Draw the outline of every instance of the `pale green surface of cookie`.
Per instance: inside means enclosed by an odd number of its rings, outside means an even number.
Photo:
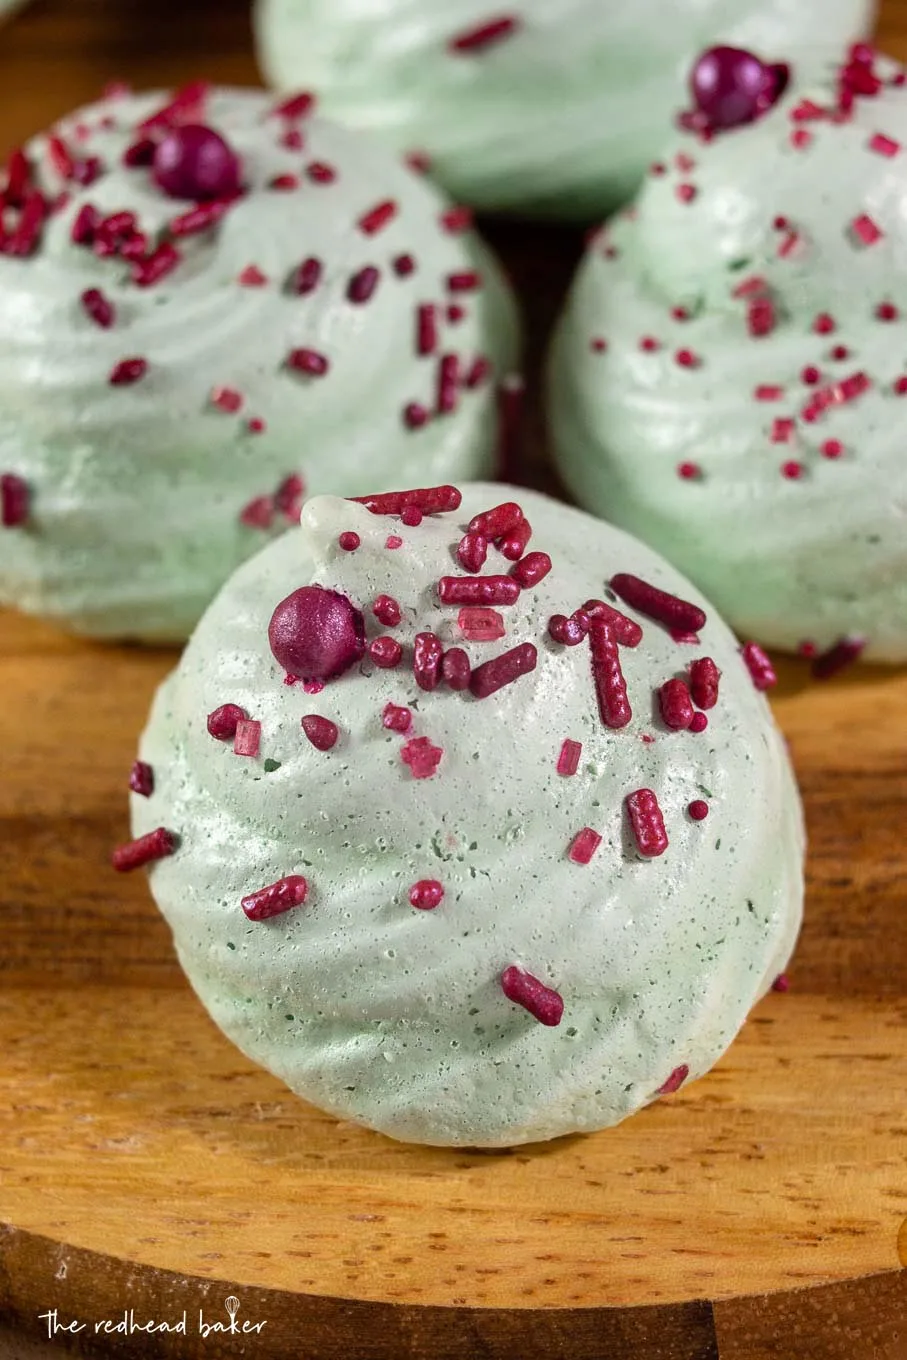
[[[665,125],[683,96],[688,69],[700,51],[719,40],[749,47],[771,60],[807,60],[818,71],[845,43],[869,31],[875,6],[871,0],[585,0],[520,0],[498,5],[481,0],[383,0],[257,0],[256,24],[262,70],[280,88],[312,88],[329,114],[379,133],[391,146],[428,152],[436,178],[461,200],[488,209],[506,209],[580,220],[594,218],[631,194],[663,140]],[[450,40],[504,16],[518,24],[511,35],[478,51],[451,53]]]
[[[180,837],[177,853],[153,866],[150,883],[190,981],[216,1022],[242,1050],[322,1108],[397,1138],[439,1144],[503,1146],[611,1125],[651,1102],[674,1070],[686,1064],[693,1079],[711,1068],[791,955],[801,918],[803,833],[799,800],[784,743],[729,630],[675,569],[619,530],[537,494],[482,484],[464,488],[461,510],[409,527],[333,497],[310,500],[301,524],[241,568],[207,611],[176,670],[157,694],[139,755],[154,768],[154,794],[131,800],[135,836],[163,825]],[[288,685],[268,646],[268,619],[282,597],[312,582],[343,593],[365,613],[369,638],[382,632],[369,608],[380,593],[401,604],[404,662],[394,671],[364,662],[313,695]],[[708,609],[699,644],[678,643],[659,625],[637,615],[645,633],[637,649],[620,649],[634,719],[622,730],[605,729],[598,714],[587,645],[566,649],[547,638],[547,619],[600,595],[615,571],[635,573]],[[494,643],[463,642],[456,607],[438,605],[434,583],[455,568],[452,554],[466,521],[512,494],[535,529],[530,548],[551,552],[553,571],[512,607],[501,606],[507,636]],[[530,640],[538,649],[538,668],[485,700],[443,688],[425,694],[412,679],[411,643],[426,628],[467,651],[474,665]],[[703,733],[668,731],[658,715],[656,689],[705,654],[721,668],[720,696]],[[514,963],[563,995],[561,1025],[545,1027],[503,995],[499,977]],[[628,826],[623,800],[640,787],[657,793],[671,844],[661,858],[641,859]],[[207,733],[205,715],[224,703],[237,703],[262,724],[260,754],[246,759]],[[310,881],[306,904],[263,923],[245,919],[241,897],[293,873]],[[435,775],[416,781],[401,758],[406,738],[381,725],[386,703],[411,707],[412,732],[444,750]],[[329,718],[341,729],[335,748],[320,753],[303,736],[300,719],[310,713]],[[408,889],[421,878],[441,881],[445,898],[433,912],[412,909]],[[604,837],[589,865],[566,858],[573,837],[587,825]],[[572,778],[556,773],[566,738],[583,743],[579,768]],[[336,540],[347,529],[361,535],[359,550],[344,553]],[[709,802],[709,818],[694,823],[686,809],[697,798]],[[510,566],[492,549],[484,575]],[[389,533],[404,539],[395,551],[385,546]]]
[[[268,531],[240,524],[240,512],[253,498],[271,495],[287,474],[301,473],[309,493],[350,491],[490,475],[498,448],[497,378],[509,372],[517,354],[514,304],[496,264],[474,232],[447,230],[441,220],[449,204],[437,190],[366,136],[314,118],[289,120],[275,114],[275,98],[253,91],[213,90],[200,112],[201,120],[221,131],[241,157],[247,192],[215,229],[179,241],[185,257],[177,270],[149,289],[134,285],[127,261],[98,257],[70,241],[74,217],[87,202],[105,214],[130,209],[152,239],[193,204],[163,195],[146,168],[125,168],[123,151],[139,139],[137,124],[162,105],[162,94],[115,97],[71,115],[57,130],[74,156],[100,156],[107,172],[85,189],[63,181],[49,165],[47,139],[39,137],[27,148],[48,193],[69,192],[69,203],[48,221],[40,249],[27,260],[0,256],[0,472],[21,476],[31,489],[29,524],[0,531],[0,600],[92,635],[184,639],[229,572],[265,542]],[[457,354],[462,377],[480,354],[492,360],[492,377],[473,389],[461,388],[455,411],[410,430],[403,419],[409,402],[436,410],[440,356]],[[116,323],[107,331],[94,324],[79,305],[83,290],[99,288],[117,309]],[[297,347],[321,352],[331,366],[323,378],[293,373],[285,360]],[[417,307],[432,303],[438,328],[434,354],[416,353]],[[349,280],[366,265],[381,270],[377,290],[365,305],[347,300]],[[297,297],[287,283],[308,256],[323,263],[322,278],[310,294]],[[108,376],[120,359],[145,357],[148,376],[131,386],[110,386]],[[395,216],[371,235],[358,222],[385,201],[396,206]],[[243,401],[235,414],[218,408],[210,398],[216,388],[232,389]],[[476,291],[451,292],[449,277],[478,272]],[[334,181],[320,183],[307,173],[312,164],[329,167]],[[393,262],[410,254],[413,272],[401,277]],[[298,188],[269,187],[280,175],[296,176]],[[249,287],[239,281],[250,265],[258,268]],[[285,144],[286,132],[298,132],[301,147]],[[449,304],[460,305],[459,320],[448,320]],[[271,533],[287,526],[278,513]]]
[[[649,177],[631,218],[623,217],[588,248],[555,341],[550,387],[550,422],[562,475],[581,504],[647,540],[692,578],[740,632],[789,650],[808,642],[822,651],[843,638],[864,638],[866,657],[892,662],[907,659],[907,463],[903,452],[907,399],[895,386],[907,372],[906,193],[907,91],[888,85],[878,97],[858,99],[849,121],[795,120],[792,115],[806,97],[826,108],[835,101],[832,81],[812,88],[797,81],[789,97],[757,124],[717,135],[708,146],[678,134],[662,156],[667,173]],[[754,337],[748,321],[750,288],[768,297],[776,315],[771,333]],[[866,244],[855,225],[863,215],[883,236]],[[693,367],[677,362],[683,349],[694,355]],[[898,73],[893,63],[882,63],[886,81]]]

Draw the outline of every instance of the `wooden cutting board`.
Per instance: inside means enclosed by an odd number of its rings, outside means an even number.
[[[404,1146],[318,1113],[247,1061],[216,1031],[184,982],[142,877],[116,878],[106,866],[110,845],[127,834],[125,781],[151,694],[176,654],[76,642],[41,624],[0,612],[0,1354],[6,1360],[61,1354],[68,1342],[87,1354],[174,1357],[250,1356],[267,1360],[789,1360],[905,1360],[907,1353],[907,940],[907,673],[866,667],[818,687],[798,662],[783,663],[775,711],[789,739],[806,801],[810,842],[808,917],[787,993],[763,1001],[729,1054],[710,1075],[613,1131],[494,1154]],[[251,80],[244,4],[213,0],[140,7],[131,0],[39,0],[0,35],[0,141],[11,142],[88,95],[115,72],[149,85],[204,75]],[[536,352],[579,248],[576,234],[508,226],[490,230],[533,305],[530,323]],[[888,6],[888,48],[907,54],[907,5]],[[132,1324],[186,1324],[186,1333],[115,1331]],[[57,1323],[83,1328],[47,1339],[54,1309]],[[237,1335],[203,1330],[234,1318]]]

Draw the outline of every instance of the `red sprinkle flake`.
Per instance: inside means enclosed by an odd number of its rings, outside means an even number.
[[[434,633],[425,631],[415,635],[413,650],[413,672],[417,684],[422,690],[430,692],[438,686],[441,677],[440,672],[443,650],[441,642]]]
[[[537,663],[537,649],[532,643],[525,643],[517,646],[495,658],[483,663],[473,671],[470,681],[470,691],[478,699],[483,699],[493,694],[503,687],[512,683],[522,676],[535,670]]]
[[[410,767],[413,778],[418,779],[433,777],[443,756],[443,749],[432,745],[426,737],[411,738],[401,749],[401,760]]]
[[[791,442],[795,435],[796,423],[793,419],[780,417],[773,420],[770,437],[772,443],[786,443]]]
[[[835,459],[841,456],[844,450],[841,441],[834,439],[830,439],[823,442],[821,446],[821,452],[824,457],[831,459]]]
[[[145,762],[136,759],[131,770],[129,780],[129,787],[133,792],[146,797],[150,796],[154,790],[154,776],[152,766]]]
[[[495,540],[496,546],[502,555],[509,560],[517,562],[521,559],[530,540],[532,533],[531,525],[527,520],[521,519],[512,529]]]
[[[662,813],[655,793],[649,789],[640,789],[628,795],[625,801],[631,826],[637,846],[641,854],[646,857],[657,857],[664,853],[669,844]]]
[[[169,235],[178,238],[194,235],[214,227],[224,216],[234,201],[222,199],[201,203],[185,213],[171,220],[168,226]],[[262,274],[261,281],[266,282]]]
[[[757,690],[763,691],[774,686],[777,682],[777,677],[771,662],[764,650],[756,642],[748,642],[742,649],[742,657],[750,673],[754,685]]]
[[[585,827],[576,834],[568,850],[568,858],[573,862],[580,865],[588,865],[602,841],[602,836],[591,828]]]
[[[407,277],[413,273],[415,269],[415,262],[413,256],[405,253],[394,258],[392,265],[395,274],[399,277]]]
[[[481,577],[464,577],[442,576],[438,583],[438,596],[441,604],[482,605],[514,605],[521,595],[521,589],[519,582],[508,576],[493,575]]]
[[[214,387],[209,394],[210,404],[225,413],[234,414],[240,410],[244,400],[242,394],[235,390],[227,387]]]
[[[640,625],[610,605],[600,600],[590,599],[582,606],[582,611],[589,619],[596,618],[605,623],[611,628],[619,644],[628,647],[637,647],[643,638],[643,631]]]
[[[784,387],[777,385],[773,385],[764,384],[756,387],[754,391],[754,399],[758,401],[773,401],[782,399],[784,392]]]
[[[341,549],[346,552],[352,552],[357,550],[361,543],[360,535],[353,531],[343,531],[338,537],[338,544]]]
[[[267,285],[268,281],[268,277],[254,264],[250,264],[244,268],[238,276],[237,281],[241,287],[259,287]]]
[[[242,524],[250,528],[266,529],[270,528],[273,522],[275,508],[273,496],[263,495],[252,499],[240,510],[239,519]]]
[[[403,648],[397,640],[389,636],[385,635],[375,639],[368,644],[367,651],[374,664],[383,669],[392,669],[399,665],[403,654]]]
[[[106,329],[112,326],[116,318],[115,308],[113,304],[100,289],[92,288],[83,292],[80,299],[82,307],[87,316],[100,327]]]
[[[692,801],[688,806],[687,810],[691,819],[698,822],[706,819],[709,814],[709,806],[707,802],[701,799]]]
[[[389,550],[396,550],[402,547],[404,540],[398,535],[392,534],[387,536],[385,543],[385,547]]]
[[[401,607],[396,599],[383,593],[377,597],[372,606],[372,612],[376,619],[385,627],[395,627],[400,624],[402,615]]]
[[[398,205],[395,200],[384,200],[373,207],[360,217],[357,225],[363,233],[370,236],[378,233],[395,218],[399,210]]]
[[[370,300],[379,284],[380,272],[376,266],[365,266],[350,278],[347,290],[347,299],[354,304],[363,304]]]
[[[488,541],[483,535],[467,532],[460,541],[457,547],[457,559],[465,571],[474,574],[479,572],[486,561],[488,548]]]
[[[786,993],[790,988],[790,981],[789,976],[785,973],[781,973],[775,979],[772,985],[772,991],[779,993]]]
[[[11,473],[0,474],[0,526],[7,528],[19,527],[28,521],[30,494],[27,483],[18,475]]]
[[[116,386],[134,384],[145,377],[149,369],[148,361],[141,357],[125,358],[114,365],[108,377],[109,384]]]
[[[483,51],[516,33],[520,26],[520,19],[512,14],[494,18],[454,36],[448,41],[448,51],[454,54],[472,54]]]
[[[562,776],[569,777],[576,774],[581,756],[582,750],[582,744],[572,739],[564,739],[557,763],[557,773]]]
[[[677,467],[677,473],[680,478],[686,480],[695,480],[700,478],[701,474],[701,468],[699,464],[692,462],[686,461],[681,463]]]
[[[866,246],[871,246],[880,240],[884,234],[881,229],[868,214],[861,214],[851,221],[850,229],[859,242]]]
[[[446,354],[441,357],[438,368],[437,391],[437,414],[447,414],[456,409],[458,398],[459,376],[459,360],[457,354]]]
[[[112,852],[111,861],[113,868],[119,872],[129,872],[152,862],[173,854],[177,847],[177,837],[162,826],[153,831],[128,843],[119,846]]]
[[[605,726],[616,730],[626,726],[632,718],[632,709],[628,698],[625,679],[622,672],[616,635],[610,626],[600,618],[594,617],[590,621],[589,635],[593,677],[600,716]]]
[[[678,200],[685,204],[692,202],[697,196],[698,191],[695,184],[684,182],[677,185],[675,189],[675,193]]]
[[[689,729],[690,731],[697,734],[705,730],[708,726],[708,719],[705,713],[701,712],[694,713]]]
[[[458,271],[447,276],[447,285],[448,291],[457,293],[474,291],[482,286],[482,278],[479,271]]]
[[[795,460],[788,460],[782,464],[780,470],[783,477],[789,480],[799,480],[805,475],[806,469],[803,464]]]
[[[315,97],[312,93],[303,91],[291,95],[271,109],[272,115],[288,120],[300,119],[311,113],[315,105]]]
[[[303,296],[312,292],[317,286],[321,278],[323,269],[322,262],[314,257],[308,257],[294,270],[289,283],[289,288],[292,293],[298,296]]]
[[[488,539],[495,540],[507,534],[518,526],[523,519],[522,508],[514,502],[505,502],[488,511],[478,514],[469,522],[468,532],[481,534]]]
[[[875,315],[878,320],[885,322],[892,322],[898,319],[899,315],[898,307],[889,301],[879,303],[875,310]]]
[[[226,740],[234,738],[239,722],[246,720],[248,716],[245,710],[236,704],[229,703],[220,706],[207,715],[206,725],[208,733],[213,737],[219,740]]]
[[[241,905],[246,917],[253,921],[262,921],[284,913],[305,903],[308,889],[307,879],[298,875],[292,875],[279,880],[242,898]]]
[[[685,730],[689,728],[694,712],[689,689],[683,680],[675,678],[664,683],[659,691],[659,701],[663,722],[672,730]]]
[[[546,986],[537,978],[515,965],[510,965],[501,976],[501,987],[507,999],[521,1006],[543,1025],[554,1027],[560,1024],[563,1014],[564,1004],[562,998],[558,992]]]
[[[690,688],[694,704],[701,709],[711,709],[717,704],[721,672],[711,657],[703,657],[692,662],[690,668]]]
[[[833,333],[836,329],[836,323],[833,317],[827,313],[820,313],[814,320],[812,330],[818,334],[828,334]]]
[[[412,724],[412,712],[408,707],[395,705],[389,702],[385,707],[382,714],[382,724],[385,729],[404,734],[410,731]]]
[[[458,509],[462,499],[460,491],[451,484],[427,488],[418,488],[404,491],[381,493],[348,499],[366,506],[370,513],[377,515],[400,515],[405,507],[413,506],[421,510],[424,515],[452,512]]]
[[[444,897],[444,887],[438,880],[426,879],[414,883],[409,891],[409,900],[411,905],[418,910],[434,910],[439,906]]]
[[[403,410],[403,421],[406,427],[412,430],[422,428],[429,420],[430,414],[425,406],[417,402],[409,402]]]
[[[870,139],[868,143],[868,148],[875,153],[889,158],[897,155],[901,148],[901,144],[897,141],[886,135],[881,133],[876,133]]]
[[[851,665],[858,660],[866,646],[866,638],[844,638],[828,650],[815,658],[811,666],[811,675],[818,680],[828,679]]]
[[[309,348],[298,348],[290,352],[287,358],[287,366],[294,371],[314,377],[324,376],[328,371],[330,366],[328,358],[324,354]]]
[[[620,573],[611,578],[610,587],[625,603],[665,626],[683,631],[697,632],[705,626],[706,616],[701,608],[657,588],[635,576],[625,573]]]
[[[771,299],[765,295],[761,297],[754,297],[749,300],[747,314],[747,322],[749,333],[754,337],[762,337],[772,333],[776,324],[776,315],[774,305]]]
[[[675,1068],[666,1081],[657,1091],[657,1095],[667,1095],[675,1093],[683,1084],[686,1080],[689,1074],[689,1067],[686,1063]]]
[[[438,339],[436,309],[433,304],[421,304],[417,307],[416,316],[417,320],[416,329],[416,352],[421,356],[430,355],[436,351]]]
[[[246,757],[254,757],[259,754],[261,730],[261,721],[244,718],[238,721],[234,741],[234,754]]]
[[[474,642],[486,642],[498,640],[505,635],[506,631],[502,616],[495,610],[488,608],[467,606],[459,610],[457,624],[465,639]]]
[[[338,739],[339,729],[334,722],[322,716],[312,714],[304,716],[301,720],[302,729],[309,742],[320,751],[325,752],[333,748]]]
[[[311,181],[318,184],[329,184],[334,182],[337,177],[337,173],[335,169],[327,163],[315,161],[310,163],[306,168],[306,174]]]
[[[550,573],[552,566],[551,558],[547,553],[536,551],[528,554],[515,563],[511,570],[511,575],[518,583],[522,589],[532,589],[537,585]]]
[[[465,206],[454,206],[442,212],[439,220],[443,230],[451,234],[458,234],[470,229],[473,223],[473,210]]]

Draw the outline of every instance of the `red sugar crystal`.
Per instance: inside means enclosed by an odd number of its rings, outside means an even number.
[[[255,264],[250,264],[244,268],[238,276],[237,281],[242,287],[256,287],[265,286],[268,282],[268,278]]]
[[[436,688],[440,680],[440,670],[443,651],[442,644],[436,635],[427,631],[416,634],[413,649],[413,672],[418,686],[425,691],[430,691]]]
[[[344,595],[317,585],[300,587],[279,603],[272,614],[268,630],[269,643],[273,654],[285,671],[309,679],[329,680],[342,674],[360,660],[365,650],[365,629],[363,616]]]
[[[272,115],[288,120],[300,119],[311,113],[315,105],[315,97],[312,93],[303,91],[289,96],[272,109]]]
[[[511,575],[523,589],[532,589],[542,581],[551,571],[552,563],[550,556],[546,553],[535,551],[528,554],[515,563],[511,570]]]
[[[779,993],[786,993],[790,988],[790,981],[789,976],[785,973],[781,973],[775,979],[772,985],[772,990]]]
[[[457,293],[474,291],[482,286],[482,276],[478,271],[469,270],[456,272],[448,275],[446,280],[448,291]]]
[[[513,502],[505,502],[488,511],[477,515],[469,522],[468,529],[469,533],[479,533],[491,540],[504,536],[516,527],[523,520],[523,513],[519,505]]]
[[[173,854],[177,847],[177,839],[174,834],[163,827],[159,828],[130,842],[119,846],[112,851],[111,860],[113,868],[119,872],[128,872],[152,862]]]
[[[456,691],[462,691],[468,688],[471,680],[471,665],[467,654],[462,648],[452,648],[444,652],[441,665],[441,675],[444,682],[452,689]]]
[[[338,537],[338,545],[343,551],[350,552],[356,551],[360,547],[361,541],[360,536],[353,531],[343,531]]]
[[[555,642],[567,646],[576,646],[587,636],[589,622],[588,617],[578,612],[570,617],[560,614],[552,615],[548,622],[548,634]]]
[[[362,304],[370,300],[379,284],[380,272],[375,266],[365,266],[350,278],[346,296],[349,301],[356,304]]]
[[[289,285],[290,291],[299,296],[307,295],[315,289],[322,275],[323,269],[322,262],[315,257],[306,257],[295,270],[291,277]]]
[[[626,616],[609,604],[597,599],[589,599],[582,607],[584,613],[591,618],[597,618],[611,628],[619,644],[623,646],[632,647],[638,646],[643,636],[643,631],[640,625]]]
[[[299,348],[291,351],[287,358],[287,366],[293,370],[311,376],[323,376],[329,371],[329,360],[325,355],[309,348]]]
[[[632,831],[639,851],[644,857],[657,857],[664,853],[669,844],[662,814],[656,795],[652,790],[644,788],[629,794],[625,801]]]
[[[701,608],[659,589],[631,574],[619,573],[610,580],[611,589],[627,604],[667,627],[696,633],[706,625],[706,615]]]
[[[219,740],[225,740],[234,738],[239,722],[247,719],[248,715],[245,710],[236,704],[229,703],[220,706],[208,714],[206,722],[207,730],[209,734]]]
[[[302,477],[297,474],[289,474],[279,485],[274,496],[274,508],[292,523],[298,523],[300,516],[305,489]],[[247,424],[251,432],[255,426],[259,429],[264,429],[264,422],[252,420]]]
[[[659,701],[663,721],[671,730],[685,730],[689,727],[693,717],[693,706],[689,689],[683,680],[675,678],[664,683],[659,690]]]
[[[520,677],[535,670],[537,663],[537,649],[532,643],[519,645],[491,660],[483,663],[472,672],[469,689],[478,700],[488,697],[503,687],[512,683]]]
[[[784,387],[777,385],[773,385],[764,384],[756,387],[754,391],[754,398],[758,401],[769,401],[780,400],[784,394]]]
[[[506,631],[502,616],[495,610],[489,608],[465,606],[459,610],[457,623],[466,640],[477,642],[495,641],[504,636]]]
[[[747,322],[749,333],[755,337],[762,337],[769,334],[774,330],[776,323],[776,316],[773,302],[769,297],[763,296],[750,299],[747,312]]]
[[[322,692],[325,687],[325,683],[321,680],[307,680],[302,683],[302,690],[308,695],[313,696]],[[284,684],[293,683],[298,683],[298,677],[287,674],[284,680]]]
[[[520,17],[512,15],[504,15],[489,20],[454,36],[448,41],[448,51],[455,54],[471,54],[484,51],[491,46],[511,36],[517,32],[521,24]]]
[[[253,921],[262,921],[284,913],[305,903],[308,889],[307,879],[298,875],[292,875],[279,880],[242,898],[241,906],[247,918]]]
[[[436,307],[432,304],[421,304],[417,307],[416,342],[416,352],[422,356],[434,353],[436,349],[438,337],[436,319]]]
[[[703,657],[692,662],[690,668],[690,688],[694,703],[701,709],[711,709],[717,704],[721,672],[711,657]]]
[[[509,531],[495,540],[496,546],[503,556],[511,561],[518,562],[523,555],[532,535],[532,529],[530,524],[526,519],[522,519]]]
[[[142,796],[149,797],[154,791],[154,777],[152,765],[137,759],[131,768],[129,780],[129,789]]]
[[[401,621],[401,608],[396,599],[383,593],[377,597],[372,607],[372,613],[379,622],[386,627],[397,627]]]
[[[519,582],[508,576],[492,575],[483,577],[462,577],[442,576],[438,583],[438,596],[442,604],[488,605],[502,604],[511,606],[519,599],[521,588]]]
[[[395,705],[389,702],[385,707],[382,714],[382,724],[384,728],[403,734],[408,733],[412,725],[412,712],[408,707]]]
[[[691,819],[698,822],[706,819],[709,814],[709,807],[708,802],[701,800],[693,800],[688,806],[687,810]]]
[[[590,624],[589,635],[593,677],[600,716],[605,726],[619,730],[631,721],[632,709],[628,698],[625,679],[622,672],[616,634],[602,618],[592,617]]]
[[[311,714],[302,717],[301,724],[304,734],[312,745],[320,751],[325,752],[333,748],[338,739],[339,729],[334,722],[322,716]]]
[[[0,474],[0,526],[7,528],[19,527],[28,521],[30,496],[28,485],[21,477],[12,473]]]
[[[261,731],[261,721],[243,718],[238,721],[234,741],[234,754],[246,757],[255,757],[259,754]]]
[[[577,771],[582,751],[582,743],[568,738],[563,741],[556,768],[559,775],[566,777],[573,776]]]
[[[416,402],[411,402],[406,405],[403,412],[403,420],[406,427],[413,430],[421,428],[429,421],[429,412],[425,406]]]
[[[458,234],[471,228],[473,221],[473,210],[465,206],[454,206],[442,212],[439,219],[443,230],[452,234]]]
[[[318,184],[329,184],[334,182],[337,176],[336,170],[328,164],[316,161],[309,164],[306,168],[306,174],[311,181]]]
[[[414,883],[409,891],[409,902],[415,908],[421,910],[433,910],[439,906],[444,896],[444,887],[438,880],[426,879]]]
[[[235,200],[231,199],[215,199],[197,205],[185,213],[171,220],[168,226],[169,235],[178,238],[194,235],[214,227],[224,216]],[[262,274],[261,281],[266,281]]]
[[[420,488],[403,491],[373,494],[367,496],[348,498],[364,506],[373,514],[380,515],[400,515],[406,506],[415,506],[425,514],[452,512],[459,508],[461,501],[461,494],[457,488],[450,485],[444,485],[428,488]]]
[[[708,719],[705,713],[701,712],[696,712],[690,724],[689,730],[694,733],[700,733],[708,728]]]
[[[83,292],[80,300],[84,311],[98,326],[106,329],[111,327],[114,323],[116,316],[114,305],[103,293],[100,289],[92,288]]]
[[[667,1095],[676,1092],[683,1084],[686,1080],[689,1074],[689,1065],[683,1064],[674,1069],[666,1081],[657,1091],[657,1095]]]
[[[474,574],[479,572],[487,559],[488,540],[482,534],[467,533],[460,541],[457,547],[457,558],[464,570]]]
[[[850,228],[856,238],[865,246],[871,246],[883,237],[883,231],[868,214],[861,214],[851,221]]]
[[[400,663],[403,653],[403,648],[397,640],[389,636],[385,635],[377,638],[368,644],[367,651],[374,664],[383,669],[395,668]]]
[[[546,986],[537,978],[515,965],[510,965],[501,976],[501,986],[506,998],[527,1010],[534,1018],[544,1025],[551,1027],[559,1025],[563,1015],[564,1004],[562,998],[558,992]]]
[[[443,756],[442,748],[433,746],[429,739],[424,737],[410,739],[401,749],[401,760],[410,767],[413,778],[419,779],[433,777]]]
[[[602,836],[591,828],[585,827],[576,834],[568,850],[568,858],[573,862],[580,865],[586,865],[591,861],[602,840]]]
[[[398,535],[392,534],[387,536],[385,543],[385,547],[389,550],[396,550],[403,546],[403,539]]]
[[[359,218],[357,225],[362,232],[367,235],[373,235],[379,232],[392,221],[399,211],[397,202],[393,200],[386,200],[377,204]]]
[[[108,380],[111,385],[131,385],[143,379],[148,371],[149,366],[147,360],[141,357],[133,357],[120,360],[110,372]]]
[[[209,394],[209,403],[224,412],[231,414],[238,412],[241,408],[243,403],[242,394],[235,390],[227,387],[214,387]]]
[[[840,640],[831,648],[814,659],[811,668],[812,677],[819,680],[828,679],[851,665],[858,660],[866,645],[866,639],[853,637]]]
[[[414,258],[409,254],[401,254],[392,260],[392,266],[397,277],[407,277],[414,272],[415,266]]]
[[[762,691],[772,687],[777,683],[777,677],[769,658],[762,648],[755,642],[749,642],[742,647],[742,657],[749,671],[756,689]]]
[[[882,133],[876,133],[870,139],[868,143],[869,149],[877,154],[890,158],[898,154],[901,148],[901,144],[897,141]]]
[[[796,430],[796,422],[790,418],[779,418],[773,419],[770,437],[772,443],[785,443],[789,442],[794,438]]]

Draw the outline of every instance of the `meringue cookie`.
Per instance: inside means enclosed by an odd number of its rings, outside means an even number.
[[[589,248],[553,346],[549,418],[562,475],[581,504],[632,531],[667,555],[703,589],[738,630],[781,648],[823,652],[841,641],[879,661],[907,660],[907,473],[901,435],[907,379],[905,261],[907,202],[902,164],[907,152],[907,96],[893,62],[876,67],[885,83],[875,97],[860,97],[844,122],[821,112],[836,109],[836,84],[795,85],[764,119],[701,143],[688,136],[672,141],[632,210]]]
[[[497,267],[461,211],[368,138],[307,115],[305,100],[283,109],[260,92],[194,87],[182,92],[151,134],[141,128],[166,96],[113,94],[27,146],[37,189],[63,198],[23,258],[0,252],[0,473],[5,478],[0,548],[0,600],[91,635],[183,639],[233,568],[297,515],[301,491],[346,493],[366,482],[383,486],[489,473],[497,449],[498,415],[494,375],[506,375],[515,358],[514,305]],[[187,122],[218,130],[240,162],[243,193],[232,201],[201,205],[221,219],[207,230],[163,237],[168,225],[195,212],[195,203],[163,192],[148,162],[156,138]],[[89,204],[100,218],[129,211],[114,253],[98,257],[91,243],[113,228],[92,229]],[[144,287],[149,267],[120,253],[142,248],[140,229],[162,275]]]
[[[203,617],[177,668],[158,692],[139,751],[154,793],[132,799],[134,843],[117,853],[122,868],[156,857],[150,884],[190,981],[217,1024],[243,1051],[319,1107],[400,1139],[437,1144],[503,1146],[611,1125],[712,1067],[791,955],[801,916],[803,831],[798,795],[782,739],[728,629],[675,570],[628,535],[538,494],[479,483],[464,489],[460,509],[411,526],[334,497],[314,498],[303,509],[302,523],[240,568]],[[587,643],[569,648],[550,639],[547,620],[601,594],[615,572],[631,573],[708,611],[698,642],[680,641],[639,611],[619,606],[642,626],[642,641],[619,650],[632,716],[620,730],[602,724]],[[461,575],[455,551],[470,518],[515,495],[533,529],[529,552],[550,552],[554,567],[525,556],[517,573],[538,581],[514,602],[466,612],[438,603],[438,578]],[[269,619],[282,600],[301,590],[362,613],[369,643],[382,634],[404,645],[400,666],[380,669],[338,630],[322,668],[348,667],[321,690],[288,682],[269,645]],[[717,703],[688,730],[671,731],[659,715],[658,689],[708,655],[722,672]],[[462,648],[473,667],[469,690],[425,689],[414,679],[413,645],[428,630],[448,655]],[[658,801],[669,845],[640,852],[628,814],[627,797],[645,790]],[[512,564],[493,547],[469,590],[503,591],[498,579]],[[243,713],[257,731],[244,757],[225,739]],[[508,654],[506,683],[494,691],[485,661]],[[277,612],[284,628],[307,607],[298,598]],[[435,643],[418,642],[424,681]]]
[[[459,0],[455,7],[441,0],[388,0],[377,7],[372,0],[258,0],[256,22],[261,68],[278,88],[312,88],[329,114],[379,133],[392,147],[428,152],[435,177],[462,201],[487,209],[514,210],[561,218],[592,219],[631,194],[662,141],[667,120],[682,97],[684,79],[695,53],[720,40],[809,63],[818,72],[846,41],[869,32],[874,10],[872,0],[639,0],[631,6],[599,0],[517,0],[496,9],[488,0]]]

